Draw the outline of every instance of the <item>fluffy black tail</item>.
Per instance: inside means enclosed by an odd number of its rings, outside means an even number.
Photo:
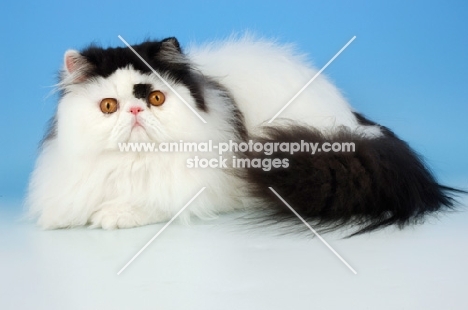
[[[332,143],[353,142],[355,147],[354,152],[317,152],[313,155],[309,152],[296,153],[292,155],[279,150],[270,155],[252,152],[243,154],[249,159],[272,160],[277,158],[290,164],[288,168],[273,168],[268,171],[257,168],[246,169],[245,171],[252,195],[260,199],[265,208],[261,213],[267,222],[281,222],[294,218],[293,214],[267,187],[272,187],[306,220],[314,223],[314,227],[322,231],[327,231],[350,225],[356,228],[351,236],[371,231],[395,224],[401,228],[407,225],[421,222],[426,214],[453,209],[455,201],[451,195],[466,192],[438,184],[434,177],[421,158],[403,141],[398,138],[388,128],[382,127],[384,135],[378,138],[370,139],[344,129],[330,137],[326,137],[316,129],[310,127],[290,125],[286,127],[265,127],[261,136],[252,139],[258,142],[265,143],[284,142],[291,143],[304,141],[318,143],[320,148],[326,142]]]

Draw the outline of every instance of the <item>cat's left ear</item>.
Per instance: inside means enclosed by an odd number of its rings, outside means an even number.
[[[171,53],[182,53],[182,50],[178,41],[175,37],[168,37],[170,38],[163,39],[161,42],[161,52],[166,53],[164,52]]]
[[[88,62],[85,57],[81,55],[78,51],[74,50],[67,50],[64,55],[64,66],[63,71],[62,82],[68,84],[81,83],[87,79],[88,72],[91,66]]]
[[[183,53],[178,40],[174,37],[170,37],[163,40],[159,42],[159,49],[156,54],[155,57],[165,62],[172,64],[182,64],[187,63],[187,60]]]

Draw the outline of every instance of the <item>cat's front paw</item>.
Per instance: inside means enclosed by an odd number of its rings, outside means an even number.
[[[99,210],[92,214],[90,218],[90,227],[93,228],[113,229],[122,228],[130,228],[140,226],[147,224],[146,218],[136,210],[134,210],[128,207],[122,208],[117,207],[105,207]]]

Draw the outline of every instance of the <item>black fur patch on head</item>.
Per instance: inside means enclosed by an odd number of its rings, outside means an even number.
[[[172,37],[159,41],[147,41],[137,45],[132,46],[135,51],[156,71],[164,77],[169,79],[176,83],[180,83],[186,86],[189,90],[196,102],[197,108],[203,111],[207,110],[203,96],[201,96],[200,86],[195,73],[184,54],[177,39]],[[152,70],[131,50],[127,47],[105,48],[94,46],[90,46],[80,53],[90,65],[89,68],[85,74],[87,79],[98,76],[106,78],[117,70],[131,66],[136,70],[144,74],[151,74]]]
[[[133,88],[133,95],[138,99],[146,99],[148,95],[151,91],[151,85],[149,84],[135,84]]]

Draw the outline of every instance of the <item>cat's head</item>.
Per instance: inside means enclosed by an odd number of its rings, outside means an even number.
[[[174,37],[159,41],[149,41],[133,46],[133,51],[126,47],[109,48],[105,49],[92,46],[80,52],[73,50],[67,51],[64,56],[64,64],[59,85],[62,91],[62,95],[55,119],[55,126],[49,135],[49,139],[58,139],[72,149],[92,151],[116,150],[119,142],[160,142],[185,140],[207,131],[207,127],[194,112],[187,107],[180,97],[200,115],[208,116],[206,81],[202,75],[192,68],[187,58],[183,53],[178,42]],[[146,64],[136,55],[134,51],[148,63]]]

